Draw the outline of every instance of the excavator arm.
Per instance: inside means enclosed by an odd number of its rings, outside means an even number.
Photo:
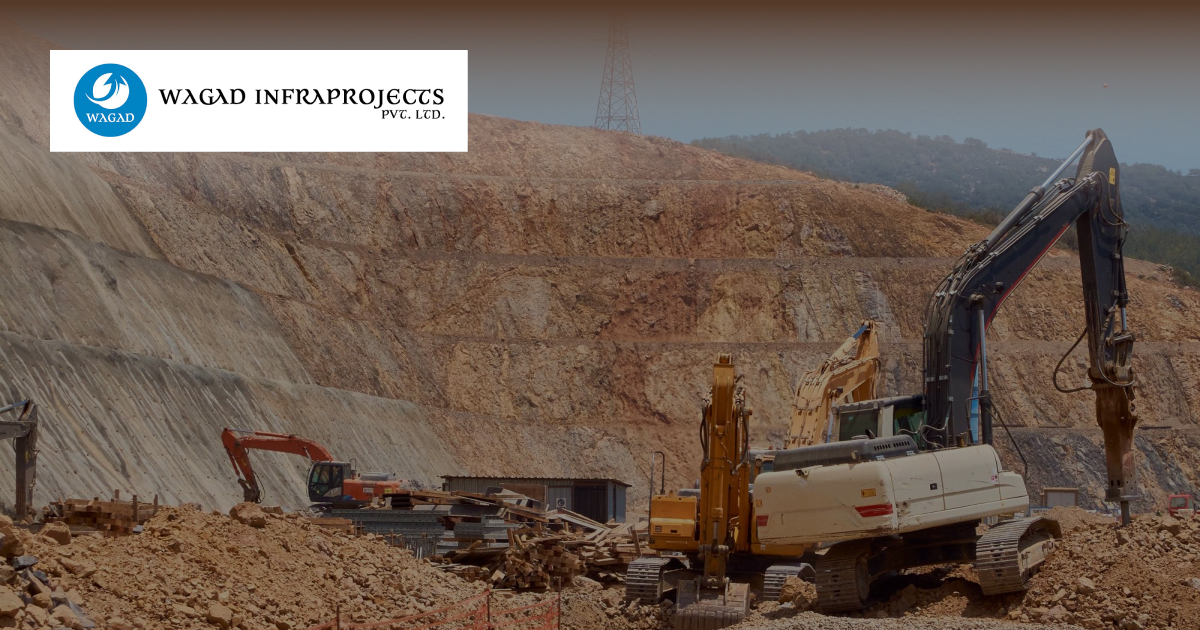
[[[30,399],[0,407],[0,415],[11,412],[17,416],[15,420],[0,420],[0,440],[14,439],[16,496],[14,507],[16,520],[22,520],[29,515],[33,502],[33,492],[36,481],[37,439],[39,430],[38,415],[38,406]]]
[[[880,365],[877,323],[868,320],[829,357],[814,370],[808,373],[797,387],[786,449],[812,445],[819,441],[819,430],[827,423],[832,407],[845,402],[872,399],[876,397],[877,374]]]
[[[1085,142],[1042,185],[1035,188],[986,239],[971,247],[934,293],[928,306],[924,356],[926,439],[946,447],[958,442],[991,442],[992,408],[987,382],[986,331],[1002,303],[1070,226],[1077,226],[1085,313],[1085,333],[1088,340],[1090,388],[1096,392],[1096,419],[1103,432],[1109,481],[1107,499],[1120,501],[1126,515],[1133,476],[1131,445],[1136,418],[1133,402],[1135,381],[1131,364],[1133,339],[1126,317],[1127,293],[1122,249],[1127,232],[1119,197],[1119,166],[1109,140],[1100,128],[1090,131]],[[980,411],[978,436],[971,428],[970,405],[978,399]],[[1078,157],[1080,161],[1075,177],[1054,181]]]
[[[254,449],[302,455],[314,462],[327,462],[334,461],[332,454],[324,447],[312,440],[295,435],[234,429],[226,427],[222,433],[222,442],[229,456],[244,492],[244,500],[256,503],[262,501],[262,494],[249,457],[249,450]]]

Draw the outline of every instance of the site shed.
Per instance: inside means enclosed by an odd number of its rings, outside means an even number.
[[[546,510],[563,509],[572,511],[602,523],[612,521],[623,523],[626,518],[626,491],[631,485],[616,479],[563,477],[557,478],[447,475],[443,477],[443,491],[461,491],[482,494],[506,490],[527,496],[541,502]]]

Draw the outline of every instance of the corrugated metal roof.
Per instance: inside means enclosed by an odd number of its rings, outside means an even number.
[[[540,476],[514,476],[492,475],[442,475],[441,478],[447,480],[455,479],[460,480],[466,479],[475,480],[520,481],[557,481],[603,483],[610,482],[626,487],[630,487],[632,485],[617,479],[605,478],[582,477]]]

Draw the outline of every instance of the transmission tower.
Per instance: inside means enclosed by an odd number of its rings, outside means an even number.
[[[607,54],[595,121],[595,128],[629,131],[640,134],[640,122],[630,59],[627,27],[623,17],[615,17],[611,20],[607,42]]]

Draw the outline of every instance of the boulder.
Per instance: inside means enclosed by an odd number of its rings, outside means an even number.
[[[1072,616],[1063,605],[1056,605],[1048,610],[1044,617],[1047,622],[1059,624],[1070,622]]]
[[[68,605],[63,604],[56,607],[51,611],[50,616],[53,620],[56,620],[65,626],[74,628],[83,626],[80,621]]]
[[[35,556],[22,555],[11,558],[11,565],[17,572],[33,566],[39,561]]]
[[[41,607],[35,606],[27,606],[25,609],[26,617],[33,619],[38,627],[42,627],[47,625],[49,620],[49,615],[48,611]]]
[[[19,556],[25,552],[25,546],[16,533],[14,527],[10,524],[0,524],[0,556],[7,558],[11,558],[15,556]]]
[[[267,521],[266,515],[260,507],[256,504],[248,502],[244,502],[234,506],[230,511],[229,515],[236,521],[255,528],[265,528]]]
[[[0,617],[14,617],[26,606],[18,595],[6,587],[0,588]]]
[[[95,573],[97,569],[94,563],[84,560],[77,560],[65,557],[60,559],[60,563],[67,571],[76,576],[81,578],[85,578],[89,577]]]
[[[60,521],[57,521],[46,524],[39,533],[40,538],[51,543],[61,545],[68,545],[71,541],[71,533],[68,525]]]
[[[206,618],[208,622],[214,624],[223,629],[231,628],[233,615],[232,610],[220,603],[215,603],[209,606]]]
[[[1096,587],[1093,581],[1086,577],[1082,577],[1077,580],[1077,591],[1082,594],[1090,594],[1096,591]]]

